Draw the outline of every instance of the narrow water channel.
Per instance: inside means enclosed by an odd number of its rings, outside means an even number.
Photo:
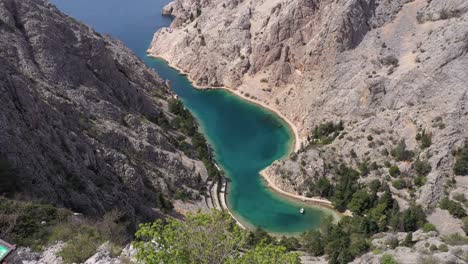
[[[216,160],[225,171],[230,180],[227,202],[231,212],[248,227],[260,227],[270,232],[281,234],[294,234],[318,227],[322,218],[333,213],[329,210],[310,206],[284,198],[266,188],[258,173],[274,161],[289,154],[293,140],[293,134],[287,124],[272,112],[244,100],[224,90],[197,90],[190,83],[187,78],[168,66],[164,61],[148,58],[146,52],[155,31],[170,24],[171,19],[160,15],[160,10],[170,0],[141,0],[137,1],[119,0],[82,0],[78,1],[62,0],[50,0],[63,11],[86,23],[102,33],[108,33],[120,39],[149,65],[155,69],[162,78],[170,80],[172,88],[180,97],[184,104],[197,118],[205,135],[214,149]],[[299,214],[300,207],[306,207],[305,214]]]

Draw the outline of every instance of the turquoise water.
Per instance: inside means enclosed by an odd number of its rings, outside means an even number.
[[[102,33],[109,33],[123,41],[139,56],[163,78],[170,80],[172,88],[180,97],[184,104],[197,118],[203,131],[214,150],[216,159],[231,180],[228,196],[228,205],[232,212],[246,225],[252,227],[261,227],[270,232],[287,234],[298,233],[313,228],[317,228],[322,218],[331,212],[288,200],[273,193],[265,187],[258,173],[275,160],[283,157],[288,154],[293,140],[292,133],[286,123],[270,111],[248,102],[224,90],[195,90],[187,78],[168,66],[164,61],[146,57],[146,50],[155,31],[170,24],[170,19],[160,15],[160,10],[167,1],[141,0],[137,3],[126,0],[103,0],[99,1],[89,0],[74,1],[66,0],[51,0],[60,8],[67,13],[92,26]],[[303,216],[299,212],[300,207],[306,207],[306,212]]]

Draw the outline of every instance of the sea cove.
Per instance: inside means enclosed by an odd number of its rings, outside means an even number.
[[[230,211],[245,225],[251,227],[260,227],[272,233],[289,234],[299,233],[312,228],[317,228],[324,216],[334,213],[330,210],[311,206],[283,197],[267,188],[258,173],[275,160],[286,157],[292,149],[294,141],[294,135],[287,123],[271,111],[243,99],[227,91],[220,89],[199,90],[194,88],[186,76],[171,68],[163,60],[146,57],[146,50],[155,31],[159,28],[169,26],[171,19],[160,15],[160,10],[167,1],[144,0],[137,4],[122,0],[114,1],[107,0],[99,1],[84,0],[78,3],[62,0],[51,1],[65,12],[83,21],[103,33],[108,33],[120,39],[127,45],[163,78],[169,80],[173,89],[199,122],[203,131],[213,148],[216,159],[230,180],[227,200]],[[298,213],[301,207],[305,207],[305,214]]]

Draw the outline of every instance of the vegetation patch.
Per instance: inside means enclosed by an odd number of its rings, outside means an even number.
[[[450,200],[447,196],[440,201],[439,206],[441,209],[448,210],[451,215],[457,218],[462,218],[466,216],[466,212],[462,205],[456,201]]]
[[[259,240],[237,226],[228,214],[215,210],[208,214],[189,214],[183,222],[173,219],[169,219],[165,222],[158,220],[153,223],[143,224],[136,234],[136,239],[133,244],[137,251],[137,260],[147,264],[172,263],[217,263],[233,264],[258,263],[300,264],[299,253],[288,253],[286,246],[276,245],[268,235]]]
[[[318,126],[315,127],[312,134],[312,138],[308,137],[310,142],[311,140],[312,144],[322,145],[326,145],[332,143],[336,137],[338,137],[340,134],[344,129],[344,125],[342,121],[336,124],[330,121],[330,122],[323,123]]]
[[[396,148],[391,151],[391,155],[398,161],[412,161],[412,160],[414,156],[414,152],[406,149],[406,144],[404,140],[401,140],[396,147]]]
[[[198,123],[190,112],[185,108],[180,100],[176,99],[169,99],[169,111],[176,116],[174,118],[171,122],[172,126],[184,134],[192,138],[192,148],[189,149],[186,142],[184,148],[188,156],[195,157],[203,162],[208,172],[209,177],[214,180],[219,180],[221,176],[220,171],[216,168],[214,159],[212,154],[211,149],[205,138],[203,134],[198,131]]]
[[[456,175],[468,175],[468,140],[466,140],[464,145],[463,147],[458,149],[455,154],[456,160],[453,170]]]

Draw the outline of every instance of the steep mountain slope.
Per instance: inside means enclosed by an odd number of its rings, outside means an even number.
[[[414,151],[421,160],[428,160],[432,168],[426,183],[412,194],[394,189],[406,201],[415,199],[425,206],[433,208],[442,196],[445,183],[453,181],[453,151],[462,146],[468,134],[467,72],[468,60],[468,2],[461,0],[442,1],[374,0],[330,1],[326,0],[227,1],[176,0],[165,7],[164,14],[176,16],[171,27],[157,32],[148,51],[151,55],[164,58],[171,64],[183,70],[200,86],[225,86],[280,111],[298,127],[303,147],[298,159],[278,162],[266,172],[272,182],[292,193],[307,194],[311,182],[320,177],[333,177],[327,165],[345,162],[356,167],[360,164],[376,162],[381,167],[392,158],[387,155],[401,139],[405,140],[407,148]],[[323,122],[344,120],[346,134],[318,150],[311,140],[314,128]],[[396,162],[410,182],[415,176],[410,162]],[[415,138],[424,131],[432,137],[432,145],[423,149]],[[380,168],[361,180],[368,181],[388,175],[387,168]],[[468,186],[460,179],[454,189],[466,193]]]
[[[158,215],[161,209],[170,208],[170,200],[177,189],[191,199],[196,199],[207,173],[202,162],[184,154],[178,146],[185,137],[171,126],[169,121],[173,116],[168,109],[168,99],[172,97],[171,91],[155,72],[147,68],[141,60],[121,43],[107,36],[102,36],[86,26],[63,14],[45,0],[0,0],[0,157],[3,173],[1,193],[21,199],[31,199],[65,207],[90,216],[100,216],[115,208],[125,213],[125,221],[133,224]]]

